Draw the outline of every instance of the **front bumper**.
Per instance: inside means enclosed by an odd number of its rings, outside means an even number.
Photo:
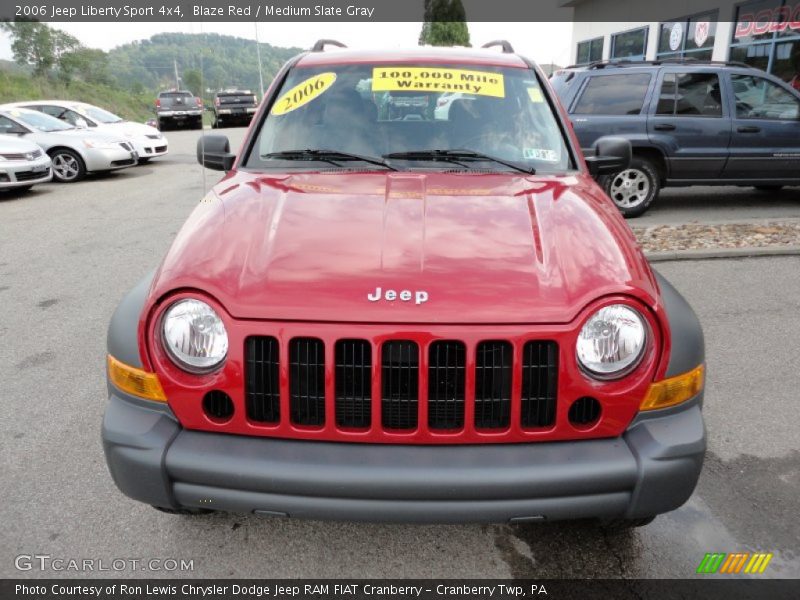
[[[29,161],[6,161],[0,162],[0,189],[5,189],[31,185],[48,182],[52,179],[52,172],[50,159],[46,154],[37,159]]]
[[[181,427],[166,407],[140,401],[112,388],[102,432],[106,458],[115,483],[128,497],[157,506],[199,508],[303,518],[391,522],[512,522],[599,517],[645,517],[673,510],[683,504],[693,492],[702,466],[706,443],[699,396],[681,409],[637,419],[621,438],[547,443],[431,446],[317,442],[248,437],[186,430]]]
[[[132,141],[134,148],[137,153],[139,158],[153,158],[165,155],[168,153],[168,143],[166,138],[163,137],[160,139],[140,138]]]
[[[125,168],[132,166],[138,163],[138,155],[134,150],[130,150],[120,147],[118,148],[92,148],[85,151],[84,158],[87,171],[92,172],[113,170]]]

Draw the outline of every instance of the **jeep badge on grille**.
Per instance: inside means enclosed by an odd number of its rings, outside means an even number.
[[[400,301],[407,302],[414,300],[415,304],[419,305],[428,301],[429,296],[427,292],[423,290],[417,290],[413,292],[410,290],[401,290],[399,291],[391,289],[384,290],[380,287],[377,287],[374,292],[367,294],[368,301],[375,302],[382,300],[391,301],[399,299]]]

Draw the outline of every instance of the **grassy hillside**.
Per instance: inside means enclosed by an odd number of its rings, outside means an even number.
[[[215,34],[161,33],[147,39],[119,46],[108,52],[93,51],[91,69],[73,71],[70,82],[65,84],[63,68],[52,69],[48,76],[32,77],[30,67],[0,60],[0,103],[16,101],[44,99],[78,100],[97,105],[128,119],[142,122],[154,116],[153,105],[158,91],[175,87],[175,69],[182,79],[181,86],[201,93],[207,105],[214,90],[229,87],[247,88],[257,92],[259,88],[258,60],[255,41]],[[282,48],[260,43],[263,81],[267,86],[280,67],[288,58],[300,52],[300,48]],[[197,85],[188,85],[192,75]]]
[[[142,122],[153,116],[154,93],[135,94],[127,90],[120,90],[103,85],[74,81],[67,85],[49,78],[33,78],[29,75],[0,66],[0,103],[41,99],[55,99],[83,101],[100,106],[127,119]]]
[[[175,87],[175,65],[181,78],[190,70],[202,74],[204,90],[214,90],[230,87],[240,87],[257,91],[259,87],[258,58],[255,41],[247,39],[211,33],[205,34],[161,33],[152,36],[148,39],[122,45],[108,52],[109,71],[119,87],[142,91],[142,87],[149,90],[155,90]],[[284,48],[261,42],[260,46],[262,70],[265,85],[270,82],[284,62],[301,51],[301,48]]]

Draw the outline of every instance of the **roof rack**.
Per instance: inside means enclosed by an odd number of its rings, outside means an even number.
[[[515,52],[513,48],[509,42],[505,40],[495,40],[485,44],[480,47],[485,48],[489,48],[497,46],[503,47],[502,48],[503,53],[513,53]]]
[[[602,69],[612,67],[632,67],[652,65],[655,66],[672,64],[703,65],[731,66],[749,68],[753,68],[752,66],[742,62],[736,61],[726,61],[704,60],[688,57],[680,58],[667,58],[652,60],[633,60],[627,59],[594,61],[592,63],[580,65],[571,65],[565,68],[573,68]]]
[[[329,45],[334,46],[341,48],[347,48],[346,45],[338,41],[330,39],[320,39],[315,43],[311,49],[311,52],[323,52],[325,47]]]

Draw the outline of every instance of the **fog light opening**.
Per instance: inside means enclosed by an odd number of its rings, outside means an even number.
[[[568,417],[571,425],[577,429],[585,430],[591,428],[599,421],[602,411],[600,403],[598,400],[592,397],[581,397],[573,402],[569,410]]]
[[[219,390],[212,390],[205,395],[202,402],[205,415],[213,422],[219,424],[225,423],[231,419],[234,413],[234,405],[232,400],[228,394]]]

